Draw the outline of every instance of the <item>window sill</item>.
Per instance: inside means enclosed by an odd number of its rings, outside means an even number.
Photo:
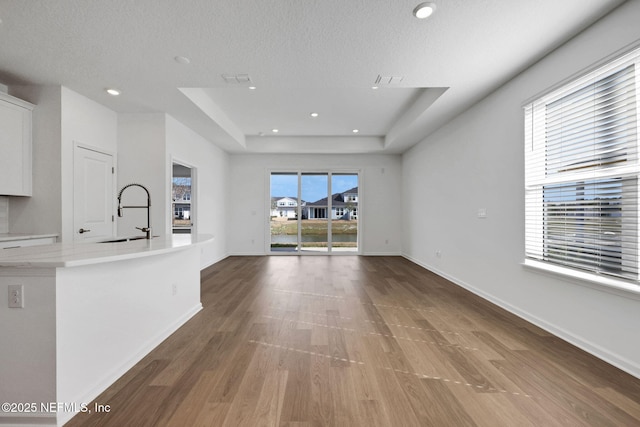
[[[605,276],[581,271],[533,260],[525,259],[522,265],[526,268],[540,272],[547,273],[554,276],[561,276],[565,278],[571,279],[572,282],[598,290],[629,298],[629,297],[640,300],[640,285],[633,284],[622,280],[619,280]]]

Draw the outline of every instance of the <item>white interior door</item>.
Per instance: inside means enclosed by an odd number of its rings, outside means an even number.
[[[80,146],[75,146],[74,151],[74,240],[98,240],[113,236],[114,223],[113,212],[113,157],[108,154],[96,151]]]

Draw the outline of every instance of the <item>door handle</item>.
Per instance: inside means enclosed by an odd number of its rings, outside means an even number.
[[[88,229],[81,228],[77,231],[81,234],[92,231],[89,229]]]

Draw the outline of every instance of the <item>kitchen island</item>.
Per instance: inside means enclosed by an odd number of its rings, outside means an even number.
[[[177,235],[164,237],[109,243],[68,243],[6,249],[0,253],[0,401],[13,405],[0,411],[0,425],[36,424],[41,425],[62,425],[78,412],[91,409],[87,405],[130,368],[201,309],[200,296],[200,247],[210,241],[211,235]],[[10,291],[17,287],[22,292],[17,301]],[[10,308],[17,303],[24,307]]]

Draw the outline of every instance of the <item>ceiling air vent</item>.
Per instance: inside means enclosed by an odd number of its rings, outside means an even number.
[[[251,77],[247,74],[237,74],[233,75],[227,74],[222,74],[222,78],[224,79],[227,84],[246,84],[251,82]]]
[[[403,76],[386,76],[378,75],[375,81],[375,85],[378,86],[382,86],[398,84],[403,80]]]

